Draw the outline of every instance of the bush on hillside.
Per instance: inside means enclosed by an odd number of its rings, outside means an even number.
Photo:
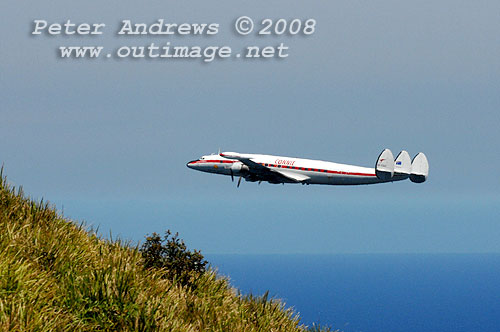
[[[192,282],[192,278],[201,273],[205,272],[207,263],[200,251],[196,250],[192,251],[188,250],[183,240],[178,238],[178,233],[172,234],[170,230],[167,230],[163,239],[157,232],[151,235],[146,237],[146,241],[142,246],[140,250],[144,261],[144,266],[147,270],[152,268],[165,270],[165,277],[171,280],[175,280],[186,286],[193,286]]]

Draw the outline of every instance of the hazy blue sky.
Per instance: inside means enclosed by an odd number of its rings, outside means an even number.
[[[48,199],[67,215],[137,243],[147,233],[169,229],[179,232],[189,245],[208,253],[445,252],[500,252],[500,148],[500,3],[496,1],[321,1],[183,2],[165,1],[91,1],[72,3],[65,1],[3,1],[0,6],[0,159],[11,183],[22,186],[34,197]],[[214,151],[223,150],[307,157],[372,167],[381,149],[388,147],[396,154],[406,148],[412,156],[424,150],[430,162],[430,178],[426,184],[401,183],[353,187],[276,185],[244,183],[239,189],[226,177],[205,174],[188,169],[185,162]],[[246,45],[274,45],[284,41],[290,48],[288,59],[245,60],[228,59],[205,64],[198,60],[168,61],[118,59],[75,60],[58,58],[56,51],[60,45],[102,45],[109,49],[124,45],[146,45],[152,41],[180,45],[229,45],[237,50]],[[232,31],[234,20],[243,14],[255,18],[316,18],[317,29],[313,36],[238,36]],[[220,23],[220,32],[216,36],[126,37],[115,35],[121,19],[150,23],[161,18],[174,23]],[[108,24],[102,36],[30,36],[34,19]]]

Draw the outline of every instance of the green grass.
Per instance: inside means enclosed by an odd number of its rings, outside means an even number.
[[[242,295],[229,285],[228,281],[211,270],[193,277],[196,287],[190,288],[162,277],[165,272],[157,269],[145,269],[139,249],[119,240],[107,240],[100,237],[94,232],[59,215],[54,208],[44,201],[36,202],[26,197],[21,188],[16,189],[8,185],[2,169],[0,173],[0,331],[246,331],[331,331],[315,326],[309,328],[299,324],[299,317],[279,300],[269,298],[267,293],[260,297]]]

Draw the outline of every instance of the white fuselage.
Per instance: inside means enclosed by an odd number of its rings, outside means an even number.
[[[363,167],[343,164],[325,161],[269,155],[255,154],[241,154],[244,158],[248,158],[255,163],[273,170],[279,170],[291,176],[303,176],[308,178],[303,184],[355,185],[364,184],[370,184],[402,180],[408,177],[395,177],[389,180],[378,179],[374,168]],[[192,161],[187,164],[188,167],[200,171],[225,175],[231,175],[244,177],[248,181],[260,181],[261,179],[248,176],[248,167],[240,161],[233,158],[226,158],[216,154],[201,157],[200,159]]]

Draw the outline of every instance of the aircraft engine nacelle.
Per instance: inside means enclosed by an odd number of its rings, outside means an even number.
[[[240,162],[234,162],[231,166],[230,168],[233,173],[237,174],[243,172],[245,172],[249,170],[248,166],[247,166]]]

